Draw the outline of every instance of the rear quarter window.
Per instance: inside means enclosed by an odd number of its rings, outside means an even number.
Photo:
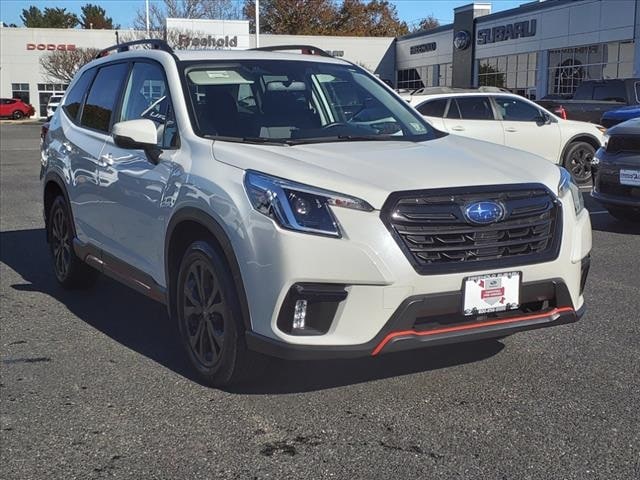
[[[63,109],[69,117],[74,121],[76,121],[83,100],[96,71],[95,69],[91,69],[84,72],[68,93]]]

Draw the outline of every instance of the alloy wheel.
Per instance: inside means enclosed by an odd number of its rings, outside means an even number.
[[[189,346],[197,361],[207,368],[211,368],[221,358],[224,345],[224,325],[227,314],[227,308],[218,278],[209,264],[203,260],[198,259],[191,264],[187,272],[184,283],[182,308],[184,324],[188,339]]]
[[[583,147],[579,147],[572,151],[569,160],[569,169],[575,180],[579,183],[586,183],[591,177],[591,162],[593,158],[593,153],[589,148]]]
[[[66,214],[63,208],[59,206],[52,212],[51,225],[51,246],[53,255],[55,272],[57,276],[60,280],[64,280],[67,276],[69,272],[71,257],[71,249],[70,234]]]

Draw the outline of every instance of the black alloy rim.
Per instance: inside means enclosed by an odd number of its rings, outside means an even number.
[[[65,279],[68,273],[71,255],[71,250],[69,230],[65,212],[60,206],[52,212],[51,227],[51,240],[55,271],[59,279]]]
[[[190,265],[185,278],[183,292],[183,317],[190,348],[198,362],[207,368],[212,367],[221,357],[224,344],[224,320],[227,310],[218,279],[213,270],[208,263],[202,260],[196,260]]]
[[[586,182],[591,176],[591,164],[593,157],[593,152],[589,149],[585,147],[575,149],[571,154],[569,160],[570,160],[569,169],[574,178],[579,182]]]

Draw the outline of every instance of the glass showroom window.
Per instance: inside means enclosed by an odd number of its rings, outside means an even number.
[[[30,103],[30,91],[28,83],[12,83],[12,98],[20,98],[24,102],[28,104]]]
[[[493,86],[501,88],[505,88],[524,97],[535,99],[537,63],[537,52],[486,58],[478,61],[478,86]]]
[[[397,74],[397,89],[408,89],[412,90],[424,87],[425,86],[421,79],[419,74],[418,69],[414,68],[409,69],[399,70]]]
[[[549,50],[549,94],[572,96],[583,80],[596,80],[616,78],[627,78],[633,75],[634,42],[613,42],[570,48]]]
[[[40,117],[46,117],[47,113],[47,104],[50,97],[54,94],[61,94],[65,91],[69,84],[59,83],[37,83],[38,91]]]
[[[452,87],[452,63],[447,63],[445,64],[439,64],[439,81],[438,85],[443,86]]]

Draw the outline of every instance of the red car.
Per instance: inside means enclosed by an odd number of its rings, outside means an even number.
[[[35,111],[34,107],[29,104],[25,103],[19,99],[10,99],[2,98],[0,101],[0,117],[9,117],[17,120],[34,115]]]

